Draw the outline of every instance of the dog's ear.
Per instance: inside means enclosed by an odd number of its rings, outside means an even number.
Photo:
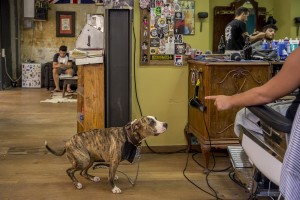
[[[132,126],[137,120],[138,119],[135,119],[131,122],[130,122]]]
[[[147,124],[148,122],[148,118],[146,117],[142,117],[141,120],[142,123]]]
[[[133,131],[135,131],[141,128],[142,121],[140,120],[134,120],[131,124]]]

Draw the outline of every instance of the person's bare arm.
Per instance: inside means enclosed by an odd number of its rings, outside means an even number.
[[[53,69],[61,67],[60,66],[58,62],[53,62]]]
[[[278,74],[262,86],[253,88],[245,92],[231,96],[220,95],[212,96],[206,96],[205,99],[210,100],[214,100],[214,103],[218,110],[225,110],[229,109],[233,107],[241,106],[241,107],[253,105],[257,105],[269,103],[276,99],[288,94],[293,91],[300,86],[300,65],[299,67],[300,59],[300,47],[291,54],[285,62],[282,68]]]
[[[265,37],[265,33],[263,32],[256,32],[256,33],[249,36],[250,43],[260,40],[264,39]]]
[[[70,61],[68,61],[67,65],[63,64],[64,63],[53,62],[53,68],[72,68],[72,62]]]
[[[245,37],[249,37],[250,44],[251,43],[252,43],[256,41],[261,40],[265,38],[265,33],[263,32],[255,32],[254,34],[250,35],[249,36],[248,32],[244,32],[243,35],[244,39]]]

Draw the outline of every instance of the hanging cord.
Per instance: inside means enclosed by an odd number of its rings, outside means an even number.
[[[4,58],[4,63],[5,61],[4,65],[6,74],[13,83],[17,83],[20,79],[22,76],[23,75],[18,76],[20,77],[15,80],[9,75],[7,67],[6,56]]]
[[[136,61],[135,63],[136,57],[136,38],[134,25],[133,23],[133,28],[134,44],[134,56],[133,60],[134,68],[133,66],[134,74],[134,81],[135,93],[136,99],[138,106],[140,114],[140,116],[143,116],[139,100],[138,95],[137,87],[136,78]]]
[[[138,147],[137,152],[138,150],[137,156],[136,154],[137,160],[137,169],[135,179],[133,180],[125,173],[121,171],[116,170],[118,171],[117,172],[121,173],[125,176],[126,176],[128,180],[132,185],[134,187],[136,183],[138,177],[139,167],[141,155],[140,152],[141,147]]]
[[[219,200],[222,198],[219,198],[216,191],[211,186],[209,183],[208,178],[209,174],[214,170],[216,163],[215,157],[213,152],[211,152],[213,159],[213,166],[211,170],[207,168],[208,172],[206,176],[206,180],[207,184],[209,187],[214,193],[217,200]],[[207,132],[209,141],[210,149],[212,149],[211,139],[207,124],[205,120],[204,112],[200,112],[202,113],[203,120],[205,125],[205,128]],[[201,85],[202,92],[204,93],[204,88],[203,81],[204,83],[202,73],[199,73],[199,75],[201,79],[202,84]],[[203,96],[202,98],[203,102],[204,102]]]

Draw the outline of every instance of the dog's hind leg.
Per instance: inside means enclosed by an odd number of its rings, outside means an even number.
[[[88,175],[88,171],[93,164],[94,163],[94,159],[91,158],[89,165],[84,168],[81,172],[80,174],[87,179],[92,181],[94,182],[98,182],[100,181],[100,177],[90,175],[89,173]]]
[[[72,167],[72,168],[67,169],[66,171],[68,175],[71,179],[73,183],[77,189],[82,189],[82,184],[79,182],[78,181],[74,175],[75,172],[80,170],[75,168]]]
[[[109,168],[109,182],[111,185],[113,189],[112,190],[113,193],[121,193],[121,189],[116,186],[115,182],[116,178],[115,180],[117,168],[119,164],[119,162],[117,161],[114,162],[112,162]]]

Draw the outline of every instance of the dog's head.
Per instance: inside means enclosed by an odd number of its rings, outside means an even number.
[[[145,138],[152,135],[155,136],[157,136],[163,133],[167,130],[168,124],[165,122],[158,121],[155,117],[151,116],[147,116],[139,119],[136,119],[131,122],[127,125],[128,127],[130,126],[131,131],[133,135],[136,140],[141,141]]]

